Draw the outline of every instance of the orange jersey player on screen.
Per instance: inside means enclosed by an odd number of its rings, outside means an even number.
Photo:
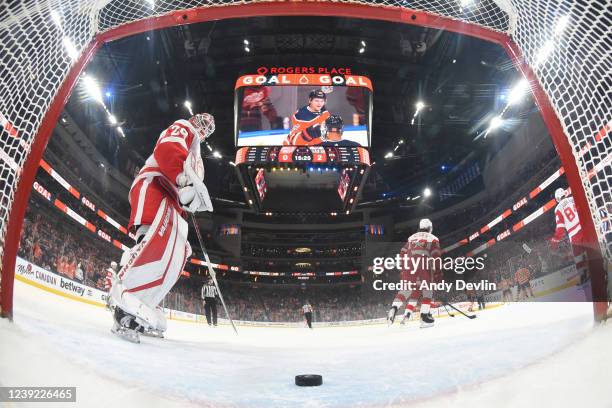
[[[295,112],[292,117],[292,127],[283,145],[290,146],[313,145],[317,145],[322,142],[321,137],[322,124],[330,115],[325,107],[326,99],[326,94],[321,90],[314,90],[310,92],[308,105],[304,106]]]

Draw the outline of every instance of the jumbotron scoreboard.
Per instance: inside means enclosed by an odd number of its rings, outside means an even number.
[[[267,74],[245,75],[238,79],[235,90],[235,139],[237,148],[235,162],[246,200],[254,211],[263,213],[299,211],[303,202],[309,202],[308,208],[333,214],[349,213],[354,209],[371,164],[369,150],[372,107],[372,85],[367,77],[351,75],[349,69],[337,70],[345,74],[326,73],[319,69],[305,68],[317,74]],[[257,72],[283,71],[264,68]],[[326,129],[333,123],[334,129]]]

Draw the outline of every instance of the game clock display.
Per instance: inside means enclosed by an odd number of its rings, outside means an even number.
[[[270,146],[268,147],[245,147],[238,149],[236,156],[236,164],[250,163],[259,164],[265,163],[274,164],[292,163],[297,164],[301,163],[306,164],[361,164],[370,165],[369,153],[366,149],[361,147],[299,146]]]

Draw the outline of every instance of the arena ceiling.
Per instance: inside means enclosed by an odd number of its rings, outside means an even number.
[[[241,200],[240,187],[229,164],[235,153],[233,129],[233,88],[238,75],[255,72],[261,66],[351,67],[353,72],[369,76],[374,85],[374,107],[371,151],[374,163],[362,200],[375,206],[380,197],[415,195],[426,185],[443,183],[453,168],[468,159],[478,160],[492,154],[511,137],[512,130],[535,109],[533,103],[524,103],[514,123],[497,130],[494,137],[481,137],[492,117],[502,110],[510,88],[520,78],[505,53],[499,46],[477,39],[433,29],[378,21],[330,17],[257,17],[180,26],[141,34],[107,44],[100,50],[86,71],[98,81],[103,90],[107,104],[127,136],[123,139],[109,124],[106,113],[97,107],[81,92],[74,92],[66,108],[109,161],[119,167],[129,159],[140,166],[151,152],[159,132],[174,120],[189,117],[184,101],[191,101],[194,111],[208,111],[215,115],[218,128],[210,143],[224,158],[207,160],[207,184],[216,197]],[[424,102],[424,107],[415,118],[416,103]],[[249,42],[249,52],[245,48],[244,39]]]

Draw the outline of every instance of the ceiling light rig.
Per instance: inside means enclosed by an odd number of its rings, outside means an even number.
[[[365,52],[366,48],[366,42],[362,40],[360,42],[360,47],[358,51],[361,55],[362,54]]]
[[[416,118],[425,106],[424,102],[420,101],[418,101],[415,106],[416,109],[412,119],[411,121],[411,125],[414,125]]]
[[[61,16],[56,10],[52,10],[50,13],[52,21],[54,22],[57,27],[61,30],[63,30],[61,18]]]
[[[185,108],[187,109],[191,116],[195,115],[193,114],[192,105],[191,101],[187,100],[184,103]]]
[[[501,113],[493,117],[489,122],[489,124],[486,130],[478,135],[474,140],[478,140],[481,136],[486,139],[492,131],[501,127],[504,123],[504,116],[511,106],[519,105],[531,91],[530,84],[525,78],[521,78],[510,90],[506,99],[506,104]]]
[[[508,107],[520,103],[528,92],[530,90],[528,81],[523,78],[513,87],[509,93],[507,100]]]
[[[414,125],[416,118],[420,112],[424,109],[426,105],[423,101],[418,101],[415,105],[415,111],[412,118],[411,123],[411,125]],[[398,152],[397,151],[401,145],[405,144],[405,140],[403,139],[399,139],[397,143],[393,148],[393,150],[387,153],[384,157],[385,159],[389,159],[393,157],[394,157],[394,152]]]
[[[82,78],[82,84],[90,98],[99,103],[108,115],[108,120],[111,125],[116,126],[119,122],[117,118],[110,112],[108,108],[105,104],[101,90],[95,78],[90,75],[86,74]],[[125,134],[123,129],[119,125],[115,128],[122,138],[125,138]]]
[[[570,19],[569,15],[564,15],[559,18],[555,26],[555,35],[559,36],[562,35],[565,30],[569,25],[570,21]]]
[[[535,54],[534,59],[534,67],[537,71],[548,60],[555,50],[555,40],[562,36],[565,31],[570,25],[571,21],[569,15],[561,15],[558,19],[554,27],[554,36],[545,41]],[[491,120],[487,129],[483,134],[485,139],[492,130],[500,127],[503,123],[503,117],[510,106],[516,105],[521,103],[526,95],[530,92],[530,84],[525,78],[521,78],[512,88],[508,95],[507,103],[502,112]],[[479,139],[482,134],[481,132],[474,140]],[[462,4],[469,0],[459,0]]]
[[[461,11],[463,12],[474,7],[476,5],[476,1],[474,0],[458,0]]]
[[[504,121],[501,115],[496,115],[498,116],[494,116],[489,122],[489,125],[483,134],[483,138],[487,138],[491,132],[499,128],[503,125]]]
[[[88,75],[83,76],[83,84],[87,92],[92,99],[101,104],[104,105],[104,103],[100,89],[95,79]]]

